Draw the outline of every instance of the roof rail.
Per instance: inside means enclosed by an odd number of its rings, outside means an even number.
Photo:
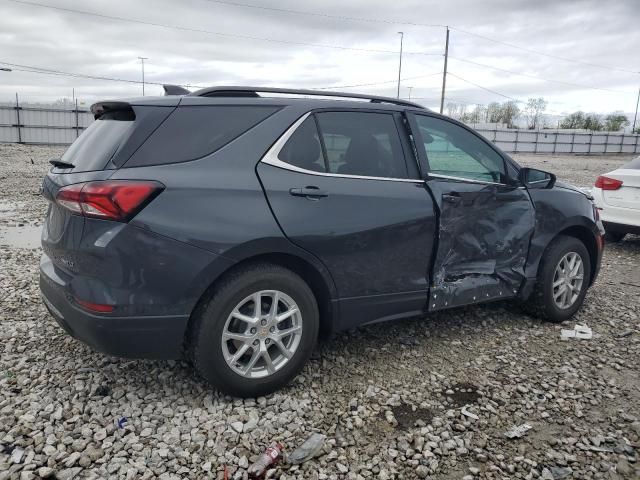
[[[354,94],[341,92],[299,89],[264,87],[232,86],[217,86],[199,90],[191,93],[190,96],[215,97],[260,97],[259,93],[268,93],[332,97],[368,100],[373,103],[386,103],[416,108],[425,109],[423,106],[412,102],[389,97],[367,95],[363,94]]]

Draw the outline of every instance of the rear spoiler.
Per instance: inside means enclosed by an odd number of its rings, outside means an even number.
[[[132,120],[136,117],[131,106],[128,102],[118,101],[104,101],[102,102],[98,102],[92,105],[90,109],[94,116],[96,120],[106,113],[109,112],[123,112],[129,115],[133,116],[133,118],[127,118]]]
[[[176,95],[187,95],[191,93],[190,91],[185,88],[182,87],[177,85],[170,85],[166,84],[168,85],[163,85],[164,93],[165,91],[165,96]]]

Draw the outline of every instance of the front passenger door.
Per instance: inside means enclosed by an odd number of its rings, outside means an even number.
[[[443,118],[425,114],[411,114],[411,124],[422,170],[426,175],[426,181],[439,211],[439,228],[436,254],[432,268],[429,307],[431,311],[489,300],[516,296],[525,278],[524,270],[535,219],[533,206],[527,191],[513,180],[515,168],[507,163],[500,153],[484,139],[466,127]]]

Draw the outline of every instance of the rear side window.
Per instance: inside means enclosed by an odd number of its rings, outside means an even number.
[[[279,107],[265,106],[190,106],[179,107],[171,114],[125,165],[126,167],[175,163],[198,159],[216,151],[258,124],[279,109]]]
[[[279,160],[294,166],[308,170],[322,172],[326,172],[326,168],[316,125],[314,117],[310,115],[295,131],[281,150],[278,156]]]
[[[299,126],[277,156],[281,161],[307,170],[349,175],[394,178],[409,178],[404,156],[394,118],[391,114],[367,112],[321,112],[310,116]]]
[[[130,110],[105,113],[90,125],[68,149],[62,156],[61,160],[74,165],[72,172],[84,172],[104,169],[117,150],[123,140],[127,138],[134,125],[135,114]]]
[[[407,178],[408,174],[403,152],[396,124],[392,114],[367,112],[324,112],[316,114],[322,140],[326,150],[328,171],[332,173],[365,176],[397,178]]]

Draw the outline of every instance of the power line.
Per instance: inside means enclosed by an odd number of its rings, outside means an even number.
[[[449,74],[450,75],[476,87],[494,94],[510,100],[518,102],[523,103],[522,101],[517,99],[513,97],[508,96],[496,91],[485,87],[468,80],[465,79],[451,72],[448,72]]]
[[[630,95],[634,93],[604,88],[572,83],[553,79],[549,79],[535,75],[518,72],[474,61],[462,58],[449,56],[451,59],[470,64],[516,75],[545,81],[574,87],[597,90],[620,94]]]
[[[371,83],[363,83],[359,84],[345,85],[325,87],[315,87],[314,90],[326,90],[346,88],[351,88],[369,86],[373,86],[393,83],[397,83],[397,78],[393,80]],[[403,81],[412,80],[421,78],[425,78],[442,74],[442,72],[437,72],[435,73],[409,77],[405,77],[401,79]]]
[[[127,79],[79,73],[50,69],[34,66],[18,64],[0,61],[0,64],[11,66],[13,70],[25,72],[58,76],[64,76],[76,78],[83,78],[95,80],[119,82],[121,83],[142,84],[143,81]],[[143,83],[157,85],[161,86],[171,82],[154,82],[147,80]],[[183,84],[179,86],[191,88],[205,88],[197,85]]]
[[[589,62],[584,61],[552,54],[506,42],[465,30],[455,27],[450,27],[451,29],[461,33],[473,36],[489,41],[507,46],[513,48],[518,49],[539,55],[559,60],[581,64],[588,66],[610,70],[614,70],[634,74],[640,74],[640,71],[635,71],[627,69]]]
[[[44,74],[58,76],[64,76],[78,78],[136,84],[142,84],[142,81],[112,77],[94,75],[57,70],[34,66],[18,64],[0,61],[0,64],[10,66],[13,70],[31,73]],[[397,79],[387,81],[357,84],[323,87],[315,87],[314,90],[326,90],[348,88],[357,87],[382,85],[392,83],[396,83]],[[440,72],[429,74],[402,78],[403,81],[440,75]],[[162,86],[171,82],[157,82],[149,81],[145,79],[144,83]],[[206,87],[190,84],[181,84],[180,86],[191,88],[204,88]]]
[[[353,21],[373,23],[381,23],[393,25],[405,25],[425,27],[436,27],[444,28],[446,25],[436,24],[430,24],[414,22],[399,21],[377,18],[369,18],[348,16],[307,11],[266,6],[225,0],[205,0],[211,3],[214,3],[238,7],[257,9],[268,11],[298,15],[320,17],[346,21]]]
[[[284,40],[255,36],[238,34],[226,33],[203,29],[189,27],[135,19],[112,15],[103,14],[89,11],[50,5],[23,0],[6,0],[8,1],[24,5],[33,6],[71,13],[119,21],[177,30],[206,34],[230,38],[237,38],[241,39],[263,41],[275,43],[308,46],[319,48],[323,48],[374,53],[392,54],[397,55],[397,51],[390,50],[361,48],[322,44],[289,40]],[[404,52],[404,54],[412,55],[435,56],[440,56],[440,53],[417,52]]]
[[[446,28],[447,26],[442,24],[431,24],[416,22],[352,16],[347,16],[300,10],[265,6],[227,0],[206,0],[207,2],[239,7],[248,8],[274,12],[308,16],[328,18],[346,21],[353,21],[373,23],[380,23],[394,25],[405,25],[423,27],[435,27]],[[605,65],[552,54],[496,39],[469,31],[461,28],[448,26],[450,29],[469,35],[531,53],[559,60],[581,64],[593,67],[635,74],[640,74],[640,71],[635,71],[623,68]]]

